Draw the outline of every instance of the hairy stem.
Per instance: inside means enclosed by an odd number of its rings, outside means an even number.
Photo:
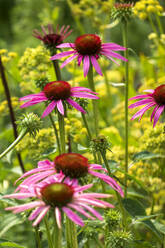
[[[13,131],[15,139],[16,139],[18,135],[17,130],[17,126],[15,122],[16,121],[15,118],[14,111],[12,106],[11,97],[7,81],[5,74],[5,70],[1,59],[1,55],[0,57],[0,71],[2,82],[4,89],[7,100],[8,105],[9,109],[10,116],[13,129]],[[21,155],[20,153],[17,153],[17,157],[20,165],[20,167],[23,173],[25,172],[25,170],[24,165],[22,160]]]

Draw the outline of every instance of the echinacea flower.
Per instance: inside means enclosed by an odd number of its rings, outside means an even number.
[[[90,64],[94,67],[98,74],[102,75],[102,72],[97,60],[98,60],[100,56],[104,56],[116,63],[118,63],[113,59],[115,58],[120,59],[124,61],[128,60],[122,56],[121,55],[114,52],[115,51],[123,51],[127,49],[115,43],[102,43],[102,42],[99,36],[94,34],[85,34],[76,38],[75,42],[73,43],[64,43],[57,46],[57,48],[72,48],[72,50],[70,51],[66,51],[55,55],[51,57],[51,60],[61,59],[62,58],[71,55],[71,56],[62,63],[61,68],[63,68],[66,64],[70,63],[73,59],[77,58],[78,66],[80,66],[81,62],[83,63],[84,77],[86,77],[88,73],[90,65]]]
[[[62,173],[67,177],[78,179],[81,177],[85,177],[88,173],[102,180],[110,186],[115,190],[120,193],[120,194],[123,198],[123,193],[122,188],[118,185],[114,179],[110,177],[106,174],[107,170],[102,167],[101,165],[97,164],[89,164],[88,159],[85,157],[77,153],[64,153],[60,155],[56,157],[55,156],[54,162],[52,162],[48,160],[40,161],[38,164],[38,168],[33,169],[23,174],[17,181],[26,177],[28,177],[17,187],[16,191],[20,190],[24,190],[25,186],[29,186],[29,185],[37,183],[42,180],[54,174],[57,175],[58,173]],[[99,170],[106,172],[105,173],[101,173],[96,171]]]
[[[45,27],[43,26],[41,26],[41,27],[43,34],[42,34],[37,30],[35,29],[33,32],[33,36],[42,41],[45,45],[49,47],[53,47],[56,48],[56,46],[62,43],[72,32],[72,30],[69,31],[70,26],[69,25],[67,26],[63,25],[59,31],[59,27],[57,24],[56,31],[54,31],[52,23],[47,25],[48,32],[47,32]]]
[[[86,113],[84,109],[76,102],[71,98],[74,97],[79,98],[94,99],[98,99],[98,97],[94,95],[98,93],[93,92],[89,89],[84,87],[71,87],[69,83],[65,81],[54,81],[46,84],[43,90],[39,93],[35,94],[31,94],[20,98],[20,101],[28,101],[19,107],[23,108],[28,107],[44,101],[50,101],[49,105],[47,107],[43,113],[41,117],[42,118],[48,115],[57,106],[58,111],[63,115],[64,115],[64,109],[63,102],[67,101],[66,102],[79,111],[85,114]]]
[[[12,198],[19,199],[32,198],[30,203],[26,203],[18,206],[7,207],[6,210],[11,210],[14,214],[18,213],[23,212],[27,210],[34,209],[28,218],[31,221],[36,220],[33,222],[33,226],[36,226],[43,218],[49,210],[54,210],[54,213],[58,227],[61,228],[61,220],[62,218],[61,213],[64,212],[70,220],[71,219],[75,223],[81,226],[85,225],[82,218],[77,215],[74,211],[76,211],[86,217],[92,219],[98,218],[99,220],[103,220],[102,216],[94,209],[90,206],[105,208],[113,208],[113,205],[104,201],[98,199],[111,197],[111,195],[98,193],[83,193],[83,191],[88,189],[92,187],[92,184],[81,186],[77,185],[77,180],[71,180],[67,177],[64,181],[62,177],[57,179],[55,175],[48,179],[37,184],[38,185],[29,186],[26,192],[22,193],[16,193],[4,196],[4,198]]]
[[[151,115],[151,122],[153,119],[153,126],[154,128],[156,124],[159,119],[165,108],[165,84],[158,86],[155,90],[149,89],[151,90],[144,90],[149,93],[148,94],[138,95],[129,99],[130,100],[143,99],[139,101],[130,105],[129,108],[133,108],[144,105],[146,106],[141,109],[135,114],[134,113],[133,117],[130,119],[133,120],[138,117],[140,117],[140,121],[142,117],[145,112],[152,107],[154,107],[153,111]]]

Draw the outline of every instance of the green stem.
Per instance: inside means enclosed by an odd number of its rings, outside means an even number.
[[[116,191],[115,190],[115,194],[116,194],[119,205],[121,211],[122,217],[122,223],[123,229],[126,229],[126,222],[127,224],[126,219],[126,212],[124,208],[122,203],[120,194]]]
[[[55,124],[53,120],[52,114],[49,114],[49,117],[53,127],[56,138],[57,145],[59,152],[60,155],[61,153],[60,142],[57,129]]]
[[[53,60],[52,62],[53,62],[54,69],[56,76],[57,81],[61,81],[62,80],[61,77],[61,73],[58,62],[57,60]]]
[[[156,14],[155,13],[156,19],[160,33],[161,34],[165,33],[164,32],[163,29],[159,16]]]
[[[76,224],[67,217],[66,218],[66,230],[67,244],[67,248],[78,248],[77,237]]]
[[[46,226],[46,231],[47,235],[48,243],[49,248],[54,248],[53,245],[52,238],[51,240],[50,228],[48,223],[47,216],[45,216],[44,220],[45,228]]]
[[[36,239],[37,243],[37,248],[42,248],[41,243],[40,233],[39,232],[38,227],[36,227],[35,230]]]
[[[54,223],[55,221],[54,226],[54,248],[62,248],[62,232],[60,228],[58,228],[57,223],[55,217],[54,219]]]
[[[99,131],[98,121],[99,119],[98,116],[98,105],[97,100],[94,100],[93,98],[92,102],[93,106],[93,113],[95,129],[95,134],[97,138]],[[89,70],[87,77],[88,77],[88,83],[91,90],[95,92],[95,87],[93,79],[93,68],[91,64]]]
[[[152,20],[152,18],[150,14],[148,14],[149,21],[153,30],[158,36],[159,38],[159,35],[155,26]]]
[[[62,153],[65,153],[65,127],[64,116],[62,115],[58,112],[58,118],[59,128],[60,136],[61,150]]]
[[[0,160],[2,158],[14,148],[22,139],[27,133],[27,129],[23,129],[19,135],[16,139],[4,152],[0,154]]]
[[[92,136],[87,122],[85,114],[81,113],[82,118],[86,129],[90,140],[92,139]]]
[[[127,182],[128,164],[128,101],[129,81],[129,65],[127,61],[125,64],[125,177],[124,181],[125,185],[124,194],[125,192],[125,197],[127,197]],[[124,55],[127,60],[128,58],[128,30],[127,23],[125,20],[123,27],[123,39],[124,47],[127,49],[124,51]]]
[[[104,162],[106,168],[108,172],[108,175],[111,176],[112,175],[110,170],[108,162],[106,157],[105,152],[101,152],[101,155]]]
[[[104,247],[100,241],[98,240],[99,239],[94,236],[94,239],[96,243],[98,246],[97,247],[103,248]]]

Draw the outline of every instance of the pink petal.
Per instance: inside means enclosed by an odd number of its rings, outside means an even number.
[[[142,90],[145,92],[154,93],[154,90],[152,89],[148,89],[146,90]]]
[[[33,222],[32,226],[36,226],[43,218],[46,214],[50,208],[50,206],[46,206],[40,213],[36,219],[35,222]]]
[[[94,185],[92,184],[87,184],[89,185],[79,186],[76,188],[75,187],[75,192],[80,192],[88,189],[92,187]]]
[[[155,103],[151,103],[141,109],[136,113],[132,116],[131,120],[133,120],[142,115],[151,107],[155,105]]]
[[[114,43],[103,43],[102,46],[103,50],[104,48],[109,49],[107,48],[114,50],[122,50],[120,51],[125,50],[126,50],[126,48]]]
[[[79,205],[85,208],[100,220],[103,220],[103,217],[95,210],[91,207],[85,204],[81,203],[76,203]]]
[[[63,105],[62,100],[58,100],[57,103],[57,108],[59,112],[63,115],[64,115],[64,109]]]
[[[153,98],[151,94],[146,94],[148,95],[138,95],[130,98],[127,100],[134,100],[142,98]]]
[[[81,112],[85,114],[86,112],[78,103],[73,100],[69,98],[66,100],[66,101],[76,109]]]
[[[99,75],[103,76],[101,69],[98,63],[96,58],[94,57],[96,56],[90,56],[91,60],[92,63],[94,67],[98,74],[101,74]]]
[[[93,99],[98,99],[100,98],[96,96],[86,92],[72,92],[71,96],[76,97],[82,98]]]
[[[159,107],[159,105],[156,105],[154,109],[153,110],[152,114],[151,115],[151,122],[156,112]]]
[[[76,51],[66,51],[55,55],[50,58],[52,60],[61,59],[62,58],[70,55],[76,53]]]
[[[126,58],[119,54],[111,51],[104,50],[104,54],[108,55],[109,56],[116,57],[114,58],[120,59],[126,62],[128,61]]]
[[[90,60],[88,55],[85,55],[83,61],[83,67],[84,73],[84,77],[86,77],[88,73],[90,64]]]
[[[32,100],[27,102],[20,106],[20,108],[23,108],[28,107],[39,103],[45,100],[39,99],[37,100]],[[47,100],[47,99],[46,98],[46,100]]]
[[[44,92],[41,92],[37,94],[31,94],[20,98],[19,100],[22,101],[27,100],[31,100],[35,98],[36,98],[36,100],[39,98],[44,97],[45,97],[45,96]]]
[[[105,56],[109,59],[111,60],[119,66],[120,64],[116,61],[110,56],[102,52],[100,54],[104,55]]]
[[[41,117],[42,118],[43,118],[52,112],[55,107],[57,103],[57,101],[52,101],[47,107],[43,113]]]
[[[41,206],[45,205],[45,203],[41,201],[36,201],[32,202],[25,204],[17,206],[11,207],[6,208],[5,210],[11,210],[15,213],[23,212],[24,211],[32,208]]]
[[[146,100],[141,100],[128,106],[128,108],[133,108],[143,105],[150,103],[153,103],[154,102],[153,99],[144,99]]]
[[[59,208],[56,207],[55,210],[55,214],[57,225],[60,229],[61,227],[61,213],[59,209]]]
[[[65,66],[78,56],[77,54],[76,54],[72,56],[67,59],[61,64],[60,68],[63,68]]]
[[[35,219],[39,214],[45,207],[46,206],[41,206],[43,207],[39,207],[34,210],[33,210],[28,219],[31,220]]]
[[[96,219],[87,213],[80,207],[75,204],[69,203],[68,206],[74,209],[80,213],[88,218],[95,220],[93,219]]]
[[[81,226],[84,226],[83,220],[76,214],[71,210],[69,208],[65,207],[62,208],[62,209],[68,217],[70,219],[77,224]]]
[[[80,55],[78,55],[78,65],[79,67],[81,63],[84,56]]]
[[[154,121],[153,126],[154,128],[156,124],[159,119],[160,116],[164,110],[165,106],[163,104],[161,107],[160,105],[156,112],[154,117]]]
[[[75,44],[73,43],[63,43],[55,47],[58,48],[74,48],[75,46]]]
[[[95,92],[94,93],[91,89],[84,87],[72,87],[71,90],[71,92],[75,92],[84,91],[89,92],[95,94],[99,94]]]

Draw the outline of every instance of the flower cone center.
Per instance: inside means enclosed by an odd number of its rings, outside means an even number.
[[[68,205],[66,204],[72,201],[72,197],[74,192],[71,186],[66,185],[68,184],[62,183],[52,183],[54,184],[47,185],[41,189],[41,193],[43,201],[47,202],[45,203],[53,207],[62,207]]]
[[[51,100],[64,100],[70,97],[71,91],[71,87],[69,83],[64,81],[54,81],[52,82],[51,82],[45,85],[44,89],[43,90],[47,98]]]
[[[165,103],[165,84],[163,85],[162,85],[156,88],[153,94],[153,96],[157,104],[162,105],[164,105]]]
[[[43,41],[45,44],[52,45],[58,45],[62,43],[62,36],[57,34],[48,34],[43,37]]]
[[[86,35],[82,35],[76,38],[75,43],[76,49],[80,54],[85,55],[94,55],[99,53],[101,48],[101,40],[99,36],[92,34],[84,34]]]
[[[73,178],[79,178],[85,176],[88,172],[88,167],[89,167],[88,163],[88,159],[79,154],[75,153],[67,153],[60,155],[56,157],[54,161],[56,170],[59,172],[62,170],[62,171],[65,175],[70,177]]]

